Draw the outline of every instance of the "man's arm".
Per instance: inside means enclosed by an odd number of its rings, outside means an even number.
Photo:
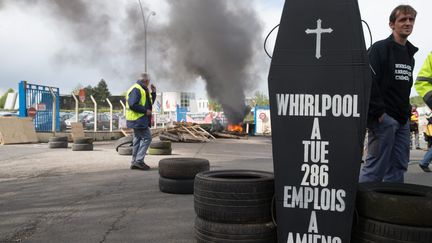
[[[156,99],[156,88],[152,83],[151,85],[151,91],[152,89],[151,95],[152,103],[153,105]]]
[[[418,75],[414,85],[418,94],[422,97],[424,101],[430,109],[432,106],[432,51],[428,56],[421,69]]]
[[[383,72],[381,64],[382,57],[377,47],[373,45],[369,51],[369,58],[370,66],[372,74],[372,83],[368,115],[375,119],[382,120],[382,117],[385,112],[385,107],[383,99],[383,95],[381,90],[383,85]]]

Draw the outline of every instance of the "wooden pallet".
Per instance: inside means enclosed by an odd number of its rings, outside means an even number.
[[[160,132],[159,138],[162,140],[167,140],[175,142],[207,142],[211,139],[217,139],[205,130],[199,125],[190,123],[174,123],[174,126],[166,129]]]

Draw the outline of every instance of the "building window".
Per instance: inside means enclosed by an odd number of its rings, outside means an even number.
[[[181,93],[180,106],[184,108],[189,108],[190,106],[190,101],[191,99],[195,99],[195,94],[193,93]]]

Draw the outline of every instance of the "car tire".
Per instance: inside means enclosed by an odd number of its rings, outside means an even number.
[[[171,149],[171,142],[169,141],[159,141],[155,142],[152,142],[149,147],[151,148],[158,149]]]
[[[368,183],[360,183],[358,187],[356,204],[356,208],[360,216],[362,217],[392,224],[406,225],[424,227],[432,227],[432,187],[411,184],[375,182]]]
[[[148,150],[148,154],[151,155],[170,155],[172,154],[172,150],[171,148],[167,149],[163,149],[149,148]]]
[[[272,173],[260,171],[234,170],[222,170],[220,171],[209,171],[198,173],[195,178],[194,191],[194,205],[195,211],[199,217],[209,221],[223,223],[263,223],[272,221],[271,212],[271,205],[274,192],[274,177]]]
[[[68,137],[66,136],[63,136],[59,137],[50,137],[49,139],[49,143],[54,142],[68,142]]]
[[[93,149],[93,144],[73,144],[72,147],[72,151],[92,151]]]
[[[432,228],[428,227],[417,227],[393,224],[378,221],[361,217],[354,223],[353,229],[352,238],[351,242],[356,243],[428,243],[432,242]]]
[[[165,193],[180,194],[193,194],[194,190],[194,179],[173,179],[161,177],[159,177],[159,187],[160,191]]]
[[[48,144],[49,148],[68,148],[68,141],[61,141],[57,142],[49,142]]]
[[[211,168],[209,162],[207,159],[195,158],[166,158],[159,161],[159,172],[160,176],[167,178],[176,179],[194,179],[196,174],[202,172],[207,171]]]
[[[114,145],[115,147],[117,152],[118,152],[118,148],[124,145],[132,145],[133,141],[133,137],[131,136],[125,136],[127,137],[123,137],[117,140]]]
[[[196,239],[198,243],[216,242],[233,243],[239,242],[258,243],[263,243],[276,242],[276,229],[275,225],[271,222],[262,223],[256,224],[244,224],[222,223],[218,223],[205,220],[199,217],[196,217],[195,222],[195,233]]]
[[[118,150],[118,154],[121,155],[132,155],[133,153],[133,147],[131,146],[121,146],[123,147],[119,147]]]
[[[74,138],[74,144],[92,144],[93,142],[93,138],[87,137],[80,137],[78,138]]]

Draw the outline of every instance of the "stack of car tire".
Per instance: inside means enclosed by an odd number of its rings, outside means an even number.
[[[171,155],[172,153],[171,141],[157,141],[156,142],[152,142],[149,147],[148,152],[149,155]]]
[[[74,138],[74,142],[72,146],[72,151],[92,151],[93,149],[93,138],[87,137],[77,137],[79,138]]]
[[[196,239],[198,243],[211,242],[218,242],[231,243],[238,242],[259,243],[276,242],[276,229],[272,219],[271,205],[274,192],[274,178],[272,173],[257,171],[233,170],[222,170],[220,171],[210,171],[197,174],[195,178],[194,193],[194,206],[197,216],[195,222],[195,229]]]
[[[161,192],[177,194],[193,194],[194,190],[194,179],[196,174],[205,171],[209,171],[209,162],[207,159],[195,158],[166,158],[159,161],[159,172],[160,176],[159,181],[159,187]]]
[[[356,207],[357,212],[353,226],[352,242],[358,243],[432,243],[432,187],[410,184],[388,183],[360,183],[358,189]]]
[[[132,145],[133,139],[133,137],[131,136],[127,136],[119,139],[115,142],[116,151],[117,151],[119,155],[132,155],[133,149]]]
[[[65,137],[51,137],[49,138],[49,142],[48,144],[49,148],[68,148],[68,137],[64,136]]]
[[[132,145],[128,146],[122,146],[117,149],[119,155],[132,155],[133,153],[133,149]]]

